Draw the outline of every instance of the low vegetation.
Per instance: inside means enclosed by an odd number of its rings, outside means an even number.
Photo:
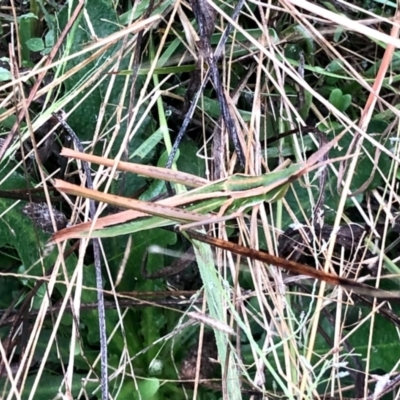
[[[340,1],[286,0],[237,2],[150,0],[4,0],[0,5],[1,34],[0,181],[0,397],[6,399],[237,399],[366,399],[391,398],[398,392],[400,355],[398,202],[400,38],[400,16],[394,2],[377,0]],[[280,257],[266,263],[262,252],[238,253],[242,246]],[[314,276],[306,266],[325,272]]]

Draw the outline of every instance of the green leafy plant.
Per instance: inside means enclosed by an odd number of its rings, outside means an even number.
[[[376,264],[386,290],[397,291],[398,277],[385,278],[385,273],[397,274],[396,199],[398,194],[397,82],[399,78],[399,51],[390,52],[390,43],[399,41],[385,33],[393,23],[395,4],[359,1],[353,7],[325,2],[304,3],[304,8],[283,9],[279,0],[266,6],[249,2],[234,23],[221,56],[214,60],[223,85],[207,82],[170,171],[156,169],[165,165],[197,86],[211,68],[194,6],[167,0],[158,3],[97,0],[55,2],[32,0],[1,10],[0,79],[3,95],[0,112],[0,149],[8,147],[0,163],[0,382],[3,394],[22,399],[46,399],[69,395],[77,399],[103,397],[100,332],[93,238],[99,238],[104,298],[109,392],[114,399],[246,399],[252,396],[291,398],[325,396],[369,399],[386,375],[395,381],[398,364],[398,306],[377,301],[374,306],[340,288],[331,289],[252,261],[219,253],[207,245],[191,241],[175,227],[190,223],[230,240],[278,254],[281,238],[302,227],[329,226],[336,233],[349,222],[365,227],[370,245],[379,236],[383,261]],[[333,238],[307,237],[308,263],[350,277],[370,274],[357,256],[363,249],[332,251]],[[213,30],[208,34],[211,48],[216,51],[236,4],[213,2],[207,11]],[[221,114],[220,89],[225,97],[247,159],[245,168],[240,167]],[[54,236],[25,209],[27,204],[53,203],[45,214],[51,227],[51,215],[62,213],[66,221]],[[171,275],[159,273],[173,266],[194,243],[193,269]],[[87,189],[87,176],[81,172],[86,159],[95,189]],[[60,149],[78,145],[84,148],[80,158]],[[89,221],[89,197],[96,199],[97,215]],[[134,163],[134,172],[121,169],[120,161]],[[281,137],[276,136],[296,128],[303,134]],[[63,119],[79,140],[72,140],[66,125],[58,126]],[[326,144],[312,133],[317,129],[325,134]],[[358,376],[365,376],[369,384],[359,384]],[[296,258],[297,254],[298,241],[290,247]],[[7,51],[13,43],[15,56]],[[143,209],[125,210],[139,204]],[[327,176],[321,188],[321,173]]]

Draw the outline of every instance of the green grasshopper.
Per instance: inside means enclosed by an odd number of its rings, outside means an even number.
[[[62,192],[87,198],[125,208],[135,210],[138,214],[130,214],[136,219],[116,225],[90,231],[90,224],[84,224],[86,228],[79,232],[78,237],[87,237],[90,233],[91,237],[111,237],[159,227],[163,227],[179,223],[200,223],[207,219],[207,224],[218,218],[210,213],[220,210],[225,215],[236,214],[264,201],[273,202],[283,197],[289,187],[291,178],[302,169],[300,165],[292,165],[287,168],[258,176],[250,176],[238,174],[222,180],[214,182],[158,202],[148,202],[130,199],[80,187],[60,180],[55,180],[55,187]],[[59,235],[55,235],[55,242]],[[118,222],[114,217],[114,223]]]
[[[55,180],[55,186],[59,191],[122,207],[131,210],[101,218],[94,225],[90,222],[72,227],[59,232],[53,236],[51,242],[57,242],[70,238],[97,237],[112,237],[179,223],[199,224],[218,222],[223,215],[225,220],[232,216],[236,216],[247,209],[263,202],[273,202],[282,198],[286,193],[291,183],[302,175],[317,167],[315,164],[321,159],[321,155],[326,154],[337,139],[322,147],[304,163],[293,165],[259,176],[253,176],[237,174],[218,181],[209,183],[194,176],[161,168],[151,167],[128,163],[118,163],[117,167],[121,169],[177,183],[195,186],[201,186],[187,192],[155,202],[147,202],[125,198],[81,187],[59,180]],[[109,166],[114,166],[115,161],[64,149],[61,154],[71,156],[83,160]],[[220,212],[216,217],[215,212]]]
[[[218,222],[217,218],[209,213],[219,210],[219,215],[235,215],[264,201],[273,202],[283,197],[292,182],[311,170],[327,164],[319,162],[329,151],[346,134],[345,129],[341,134],[323,145],[303,163],[284,168],[259,176],[250,176],[238,174],[216,182],[208,183],[201,178],[167,169],[115,161],[104,158],[77,152],[70,149],[63,149],[61,155],[73,157],[81,160],[137,173],[142,175],[190,186],[201,186],[187,192],[154,203],[120,197],[81,187],[59,180],[55,180],[55,186],[59,191],[119,206],[128,209],[127,211],[101,218],[94,223],[90,222],[62,230],[54,235],[50,242],[59,242],[68,238],[103,237],[111,237],[181,223],[208,223]]]

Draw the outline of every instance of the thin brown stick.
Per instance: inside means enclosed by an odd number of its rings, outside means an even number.
[[[348,279],[302,264],[253,249],[231,242],[216,238],[194,231],[185,231],[190,238],[231,252],[251,259],[256,260],[282,268],[296,274],[305,275],[325,282],[334,286],[340,286],[347,289],[352,290],[358,294],[379,298],[396,299],[400,299],[400,292],[386,291],[379,289]]]

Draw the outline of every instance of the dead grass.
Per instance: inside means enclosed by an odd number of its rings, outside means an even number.
[[[217,12],[216,33],[223,31],[229,22],[235,27],[231,36],[244,38],[228,47],[219,67],[222,83],[230,90],[237,81],[238,63],[255,69],[240,92],[249,94],[251,114],[245,118],[243,102],[234,101],[225,90],[247,159],[245,174],[258,175],[284,161],[283,157],[269,160],[261,145],[268,135],[266,113],[280,133],[309,123],[322,127],[330,140],[344,130],[352,137],[348,151],[349,161],[329,164],[329,177],[336,176],[338,185],[329,187],[337,196],[334,209],[326,205],[327,217],[333,226],[333,235],[323,244],[316,236],[309,245],[314,250],[315,264],[332,273],[335,239],[340,225],[351,222],[363,223],[373,231],[379,220],[385,227],[380,235],[377,286],[386,271],[385,248],[391,244],[388,234],[398,207],[398,108],[397,69],[400,16],[388,17],[342,1],[332,3],[341,13],[332,12],[311,1],[287,0],[263,3],[251,1],[244,6],[240,20],[246,22],[246,28],[230,18],[232,5],[209,0],[208,4]],[[235,256],[217,251],[217,276],[220,286],[219,322],[214,328],[220,336],[219,357],[227,360],[221,367],[223,399],[256,398],[255,391],[266,398],[380,398],[387,388],[387,379],[396,379],[399,363],[393,363],[390,370],[381,367],[373,352],[391,353],[375,335],[383,333],[378,326],[377,313],[385,301],[374,300],[367,313],[345,289],[327,287],[324,283],[299,286],[287,285],[293,279],[277,268],[246,259],[247,274],[240,273],[239,262]],[[170,152],[173,141],[165,108],[172,100],[183,105],[183,96],[173,74],[153,75],[154,69],[169,66],[176,60],[196,60],[201,56],[196,45],[198,34],[192,26],[188,3],[178,1],[171,4],[161,13],[138,20],[105,37],[97,37],[93,29],[91,40],[77,52],[70,50],[73,45],[72,32],[64,41],[56,58],[45,58],[24,73],[12,46],[9,54],[13,79],[2,84],[0,123],[21,112],[25,123],[5,154],[10,163],[21,142],[29,138],[34,143],[23,159],[0,178],[1,186],[32,156],[38,161],[40,178],[37,182],[50,202],[48,187],[55,183],[51,174],[41,164],[37,151],[60,126],[56,124],[37,141],[37,134],[54,112],[67,109],[66,121],[101,87],[102,104],[96,111],[96,124],[90,140],[84,142],[84,150],[118,161],[125,159],[126,148],[141,131],[150,112],[162,131],[166,151]],[[70,397],[76,373],[75,354],[88,352],[79,325],[83,291],[94,290],[84,279],[89,239],[81,239],[72,275],[68,270],[64,258],[67,242],[56,245],[53,270],[46,278],[47,295],[43,295],[36,317],[31,321],[28,338],[16,366],[11,361],[12,347],[6,347],[6,329],[1,333],[0,352],[7,384],[2,395],[5,399],[19,398],[36,361],[35,376],[23,398],[36,398],[35,393],[41,393],[39,382],[46,368],[49,355],[58,344],[57,333],[71,305],[74,310],[69,339],[69,359],[62,361],[64,379],[59,396]],[[235,224],[240,242],[255,248],[265,247],[269,253],[277,254],[279,235],[288,228],[288,217],[294,225],[314,225],[310,211],[317,201],[315,187],[319,184],[314,174],[310,174],[290,189],[291,201],[283,197],[273,204],[259,203],[237,219]],[[117,320],[108,332],[109,344],[117,335],[124,344],[119,353],[118,368],[109,370],[114,399],[127,391],[125,377],[129,376],[131,391],[143,378],[149,379],[148,371],[138,371],[134,360],[154,348],[158,349],[152,361],[158,361],[164,348],[168,348],[177,372],[180,362],[175,360],[174,345],[182,352],[179,342],[183,330],[188,324],[187,311],[210,314],[211,299],[204,297],[203,305],[193,305],[182,312],[173,329],[132,355],[129,344],[131,326],[125,326],[127,309],[117,306]],[[151,58],[138,69],[147,72],[134,97],[130,96],[132,81],[130,74],[124,76],[118,103],[113,103],[113,88],[119,76],[123,59],[128,60],[126,70],[135,69],[135,48],[139,32],[143,33],[144,49],[150,49]],[[48,322],[47,315],[57,282],[65,287],[58,311],[52,315],[52,332],[39,361],[33,358],[42,331]],[[383,176],[380,184],[369,191],[364,185],[352,186],[360,160],[368,156],[377,166],[375,174]],[[197,152],[208,176],[212,157],[205,126],[216,119],[206,109],[207,96],[200,101],[196,117],[204,122],[204,142]],[[117,165],[92,167],[94,187],[114,194]],[[336,87],[346,90],[347,84],[354,87],[351,107],[345,112],[334,106],[323,91]],[[64,197],[71,208],[70,224],[89,221],[87,200]],[[299,68],[299,61],[285,55],[289,45],[307,42],[313,47],[305,62],[304,73]],[[232,176],[237,159],[229,151],[228,134],[222,132],[223,164],[220,177]],[[106,251],[103,247],[103,275],[110,286],[107,294],[117,302],[126,297],[115,286]],[[35,96],[26,96],[22,84],[53,70],[55,78],[39,87]],[[185,398],[207,398],[213,392],[201,392],[200,362],[211,362],[198,354],[194,387]],[[372,120],[382,117],[391,120],[383,135],[374,136],[366,131]],[[289,140],[296,162],[305,161],[304,140],[297,136]],[[292,97],[305,92],[313,100],[305,119]],[[30,101],[47,94],[46,106],[31,119]],[[66,92],[62,86],[87,66],[85,76]],[[232,223],[221,222],[215,227],[222,238],[229,238]],[[389,173],[382,171],[376,161],[384,153],[391,159]],[[339,257],[340,273],[357,261],[346,259],[343,251]],[[1,272],[0,276],[29,279],[32,275]],[[180,53],[171,46],[174,37],[185,47]],[[248,52],[245,59],[235,56],[237,47]],[[342,65],[339,71],[328,71],[333,61]],[[81,18],[91,26],[91,13],[83,13]],[[69,70],[67,62],[81,57],[81,61]],[[98,368],[98,357],[87,361],[91,368]],[[261,31],[256,39],[249,31],[249,25]],[[363,65],[376,66],[375,73],[367,74]],[[95,380],[99,377],[89,371],[83,381]],[[341,76],[332,84],[325,79],[333,74]],[[390,148],[381,140],[384,135],[394,142]],[[368,153],[367,142],[373,145],[374,153]],[[160,376],[164,385],[174,380]],[[39,236],[38,245],[44,248],[45,240]],[[99,218],[103,208],[99,206],[94,222]],[[227,334],[227,329],[236,331],[236,338]],[[363,196],[351,195],[361,187]],[[33,281],[38,282],[38,275],[33,273]],[[226,382],[227,375],[236,382]],[[116,45],[118,50],[108,54]]]

